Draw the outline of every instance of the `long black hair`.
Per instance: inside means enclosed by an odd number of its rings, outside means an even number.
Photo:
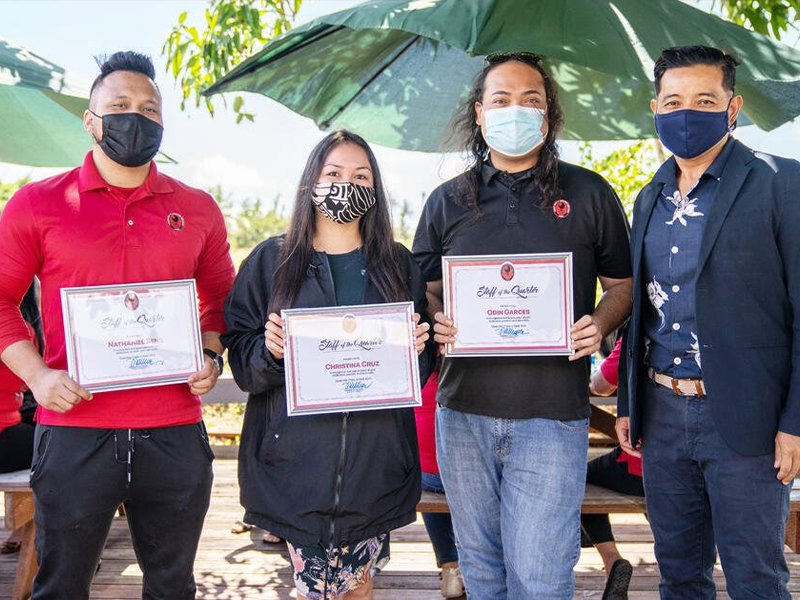
[[[557,139],[563,127],[564,119],[555,84],[545,69],[542,59],[537,55],[525,52],[514,52],[487,56],[486,63],[484,67],[474,80],[470,94],[459,106],[451,123],[449,141],[468,153],[469,164],[465,176],[461,180],[454,199],[472,210],[478,211],[478,178],[481,167],[489,152],[489,148],[477,123],[476,103],[482,103],[487,75],[498,65],[514,60],[521,62],[538,71],[544,80],[546,100],[546,117],[548,130],[540,151],[539,160],[533,175],[533,185],[537,186],[541,193],[540,207],[550,207],[559,198],[561,193],[558,170],[559,151],[557,145]]]
[[[372,172],[376,202],[360,220],[359,225],[367,267],[367,276],[387,302],[403,301],[409,299],[409,292],[402,266],[403,260],[394,242],[388,199],[374,154],[364,138],[345,130],[337,130],[324,137],[311,152],[300,180],[292,216],[284,242],[279,263],[273,276],[274,286],[270,310],[275,312],[292,306],[304,279],[313,254],[313,241],[317,211],[312,201],[312,191],[317,183],[326,159],[332,149],[341,144],[349,143],[357,145],[366,152]]]

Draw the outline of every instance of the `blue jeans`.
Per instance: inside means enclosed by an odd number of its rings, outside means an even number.
[[[470,600],[572,599],[574,587],[574,568],[580,553],[580,509],[585,487],[588,441],[588,419],[561,421],[545,419],[505,419],[469,414],[439,406],[436,414],[437,456],[452,515],[459,555],[459,563]]]
[[[725,443],[715,426],[707,399],[678,396],[667,388],[646,381],[642,443],[644,483],[648,513],[655,540],[655,553],[661,574],[660,593],[663,600],[712,599],[717,596],[712,574],[718,548],[730,598],[735,599],[787,599],[789,574],[784,556],[784,534],[790,499],[790,487],[777,480],[773,454],[752,457],[739,455]]]
[[[444,563],[458,562],[458,553],[455,541],[451,516],[447,513],[422,513],[422,517],[436,557],[437,564],[440,568]],[[422,472],[422,489],[431,492],[444,493],[444,488],[439,474]]]

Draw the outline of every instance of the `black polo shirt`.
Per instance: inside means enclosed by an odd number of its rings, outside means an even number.
[[[442,255],[496,255],[528,253],[573,252],[574,319],[593,312],[595,304],[596,278],[600,275],[611,278],[629,278],[632,274],[629,251],[629,226],[622,206],[614,191],[600,175],[571,164],[559,162],[561,197],[566,203],[556,202],[557,208],[536,206],[541,194],[533,182],[534,169],[515,174],[498,171],[487,161],[478,172],[478,211],[470,210],[455,200],[463,188],[463,174],[439,186],[426,202],[414,239],[413,252],[428,282],[442,279],[441,259]],[[588,392],[589,358],[571,362],[565,356],[553,357],[462,357],[444,359],[436,401],[452,409],[500,418],[543,418],[567,420],[589,417]]]

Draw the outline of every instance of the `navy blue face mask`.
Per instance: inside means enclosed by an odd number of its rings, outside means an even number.
[[[655,128],[660,139],[664,146],[676,156],[685,159],[691,159],[704,153],[721,140],[729,131],[733,131],[733,126],[729,127],[728,122],[729,117],[727,109],[719,112],[710,112],[688,109],[678,110],[673,112],[654,115]]]

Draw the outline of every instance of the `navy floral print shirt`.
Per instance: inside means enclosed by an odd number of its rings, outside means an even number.
[[[702,362],[696,324],[695,307],[695,288],[700,249],[706,220],[710,212],[718,186],[733,145],[730,138],[720,154],[685,196],[680,195],[675,172],[662,173],[660,169],[654,178],[664,181],[645,232],[643,256],[645,295],[649,300],[644,321],[645,347],[645,362],[657,372],[679,379],[702,378]],[[666,163],[661,169],[669,168]]]

